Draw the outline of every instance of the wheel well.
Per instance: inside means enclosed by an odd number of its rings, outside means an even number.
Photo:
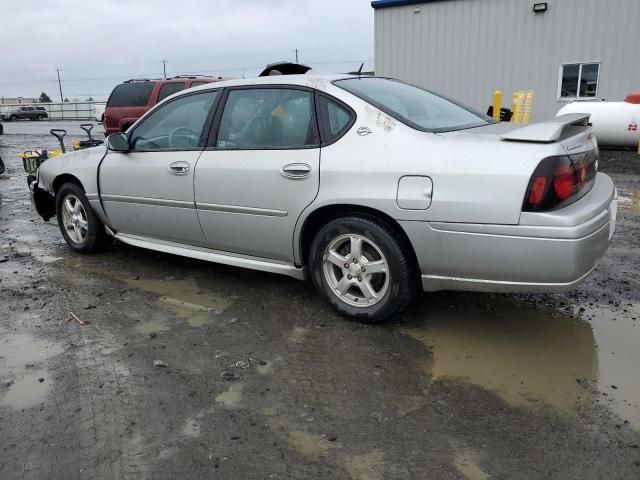
[[[75,183],[82,188],[84,193],[84,189],[79,179],[74,176],[70,174],[64,174],[57,176],[54,180],[52,184],[53,189],[56,194],[63,185],[70,182]]]
[[[358,215],[373,219],[381,222],[398,234],[403,244],[403,246],[413,259],[415,267],[418,268],[417,256],[409,239],[405,232],[396,220],[384,213],[378,210],[363,206],[338,204],[340,205],[331,205],[320,208],[312,213],[305,221],[300,237],[301,257],[303,264],[308,264],[308,260],[311,244],[318,231],[327,223],[337,218],[353,215]]]

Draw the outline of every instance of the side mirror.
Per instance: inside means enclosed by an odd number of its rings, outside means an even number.
[[[125,133],[120,132],[108,136],[107,141],[107,148],[112,151],[119,152],[128,152],[130,148],[129,144],[128,139]]]

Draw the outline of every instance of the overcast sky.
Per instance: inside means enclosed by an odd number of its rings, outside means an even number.
[[[54,101],[59,99],[55,68],[60,68],[64,96],[70,99],[104,98],[116,84],[129,78],[162,76],[162,58],[167,60],[168,75],[200,72],[228,76],[256,75],[265,64],[275,61],[295,59],[294,49],[298,47],[300,62],[311,65],[318,72],[348,71],[358,68],[363,61],[366,68],[373,68],[373,10],[367,0],[2,0],[2,22],[0,29],[0,97],[36,97],[44,90]]]

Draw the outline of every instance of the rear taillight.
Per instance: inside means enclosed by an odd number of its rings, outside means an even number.
[[[557,197],[561,202],[569,198],[573,192],[575,185],[575,172],[573,166],[570,164],[563,164],[556,169],[553,179],[554,191]]]
[[[597,171],[597,155],[596,150],[569,156],[550,157],[543,160],[538,166],[531,177],[523,205],[523,211],[547,211],[563,207],[574,202],[586,194],[592,188]]]

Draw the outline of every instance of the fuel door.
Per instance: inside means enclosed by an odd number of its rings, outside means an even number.
[[[425,176],[405,176],[400,178],[398,185],[397,196],[397,204],[399,208],[407,210],[427,210],[431,204],[433,189],[432,178]]]

